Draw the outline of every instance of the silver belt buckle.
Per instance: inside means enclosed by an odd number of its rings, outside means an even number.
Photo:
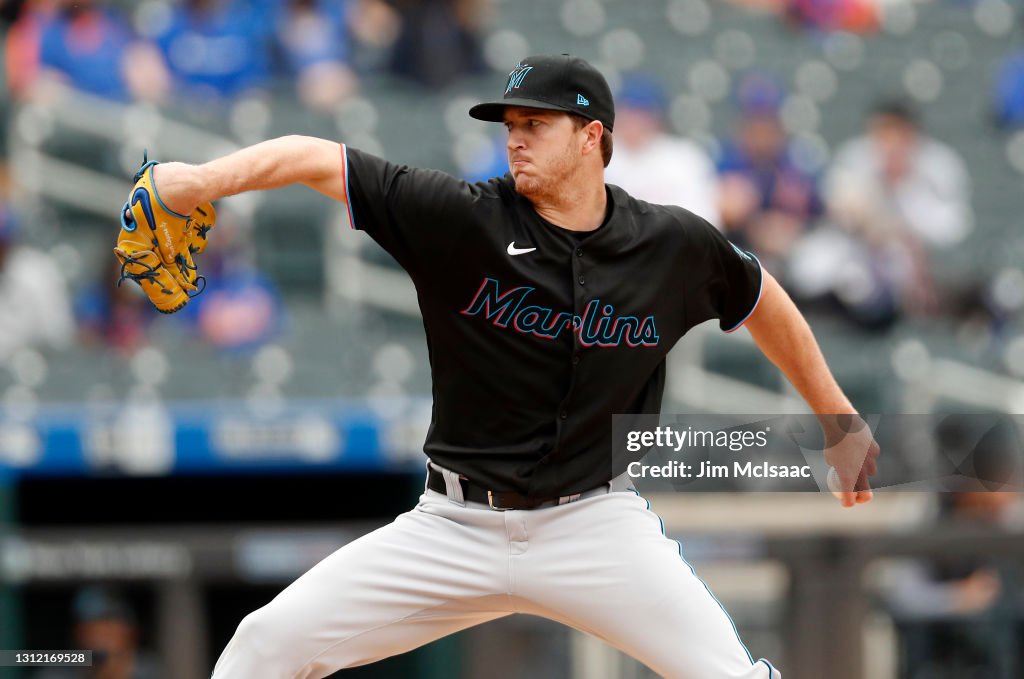
[[[493,510],[498,511],[508,511],[508,508],[496,506],[494,504],[494,495],[493,491],[488,490],[487,493],[489,507]]]

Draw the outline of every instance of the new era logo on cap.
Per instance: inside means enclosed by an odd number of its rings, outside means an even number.
[[[598,70],[582,59],[565,54],[532,56],[520,60],[508,75],[503,98],[499,101],[481,103],[470,109],[470,115],[477,119],[498,122],[503,122],[505,107],[512,106],[545,109],[577,114],[587,119],[600,121],[611,132],[614,122],[614,105],[610,89],[605,79]]]

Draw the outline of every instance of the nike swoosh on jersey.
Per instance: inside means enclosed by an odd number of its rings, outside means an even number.
[[[536,247],[530,248],[515,248],[515,241],[510,242],[507,248],[507,253],[512,256],[515,256],[535,251],[537,249]]]

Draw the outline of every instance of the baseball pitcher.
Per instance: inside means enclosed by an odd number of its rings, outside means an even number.
[[[659,413],[665,379],[665,356],[690,327],[715,318],[726,333],[745,325],[759,346],[821,417],[830,445],[825,457],[838,470],[844,507],[869,501],[878,447],[867,427],[837,427],[830,415],[857,415],[836,383],[806,323],[784,291],[751,254],[735,247],[710,224],[683,208],[642,203],[603,179],[611,155],[615,105],[603,75],[582,59],[563,55],[526,57],[507,76],[503,98],[472,107],[470,116],[506,126],[509,174],[473,185],[437,171],[401,166],[333,141],[295,136],[267,141],[199,166],[171,163],[144,166],[123,213],[119,253],[125,278],[135,278],[162,311],[176,311],[198,287],[195,261],[213,220],[212,200],[243,192],[303,184],[346,205],[353,228],[364,230],[399,262],[415,283],[429,347],[435,405],[424,448],[430,462],[419,504],[390,524],[336,551],[242,621],[214,668],[213,679],[315,678],[398,654],[470,626],[515,613],[544,616],[600,638],[670,679],[780,679],[769,660],[751,658],[729,616],[683,557],[680,545],[666,537],[660,520],[612,461],[612,415]]]

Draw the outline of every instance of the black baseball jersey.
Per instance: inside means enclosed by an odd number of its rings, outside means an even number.
[[[427,339],[433,382],[433,414],[424,449],[429,458],[487,488],[542,497],[565,495],[596,487],[614,477],[611,452],[613,413],[660,413],[667,352],[689,328],[714,317],[726,331],[736,329],[750,316],[760,297],[762,274],[756,258],[734,246],[706,221],[682,208],[644,203],[615,186],[607,186],[608,213],[599,229],[582,235],[546,222],[515,189],[511,175],[471,184],[441,172],[396,165],[357,150],[343,147],[347,200],[353,227],[367,231],[410,275],[416,288]]]

